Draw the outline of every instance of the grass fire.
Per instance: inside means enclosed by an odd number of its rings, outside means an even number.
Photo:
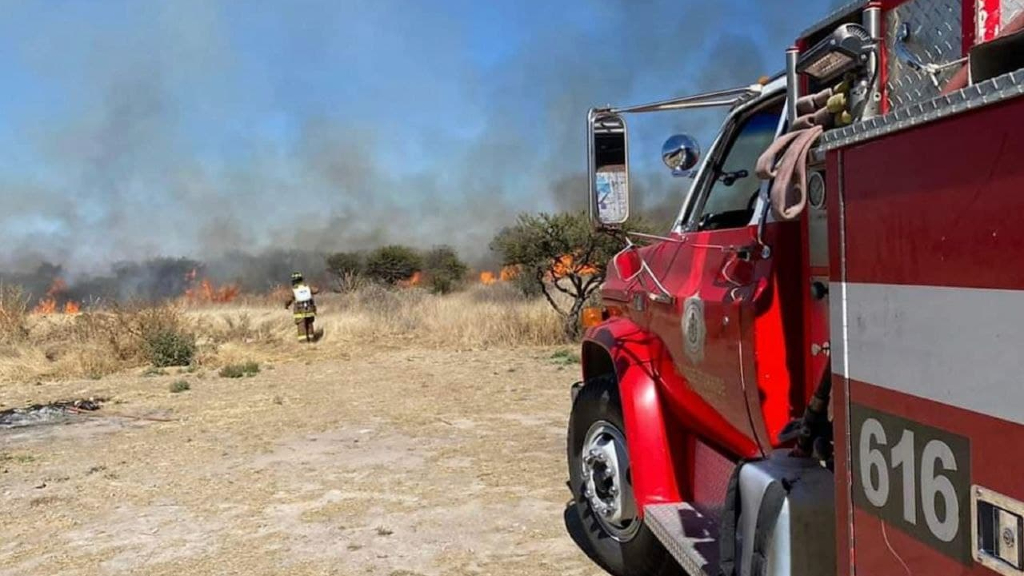
[[[629,362],[647,362],[629,375],[669,370],[636,341],[617,346],[616,338],[652,339],[629,326],[635,307],[669,315],[691,302],[658,296],[627,303],[608,265],[628,239],[645,250],[675,224],[684,188],[710,186],[724,178],[679,179],[663,169],[658,155],[667,130],[686,125],[701,144],[740,142],[746,131],[713,141],[727,110],[699,109],[696,120],[629,121],[629,146],[599,146],[608,197],[593,197],[600,182],[587,166],[584,120],[591,107],[722,85],[751,86],[783,56],[761,49],[790,32],[789,17],[842,1],[797,0],[798,7],[750,0],[518,2],[300,2],[24,0],[2,4],[0,55],[6,80],[0,104],[0,452],[0,576],[102,575],[477,576],[597,576],[605,571],[575,544],[614,515],[608,509],[579,521],[586,502],[567,491],[566,429],[581,384],[595,376],[604,385]],[[617,227],[594,226],[606,202],[631,218]],[[653,542],[647,525],[624,517],[623,535]],[[706,145],[706,169],[723,168],[724,153]],[[719,316],[709,302],[708,344],[719,331]],[[758,178],[750,170],[730,191],[740,194]],[[591,443],[615,448],[596,426]],[[676,331],[675,345],[687,323],[661,322]],[[782,105],[749,111],[766,118]],[[615,198],[623,181],[633,200]],[[724,363],[709,353],[704,369]],[[608,121],[607,142],[620,135]],[[691,194],[693,212],[707,205]],[[781,402],[779,415],[800,411]],[[860,20],[844,12],[844,26]]]
[[[32,310],[33,313],[43,315],[59,313],[68,314],[74,314],[79,312],[81,308],[81,303],[66,298],[67,284],[60,278],[54,278],[44,297],[42,297]]]
[[[285,271],[276,276],[229,275],[224,263],[162,258],[118,267],[112,275],[75,276],[69,281],[58,266],[40,267],[25,285],[46,285],[40,297],[16,283],[18,276],[0,277],[4,295],[0,307],[0,339],[11,349],[0,357],[0,380],[97,377],[165,363],[164,355],[186,365],[213,367],[248,356],[267,361],[295,354],[287,337],[292,317],[280,308],[292,295]],[[531,220],[499,233],[491,245],[501,264],[473,271],[452,247],[442,246],[421,250],[394,244],[360,252],[300,256],[308,270],[308,282],[319,290],[317,324],[327,336],[314,350],[387,338],[414,338],[425,346],[457,341],[473,346],[518,346],[549,345],[569,341],[578,335],[586,302],[604,274],[599,258],[609,251],[597,239],[566,237],[560,245],[571,249],[531,252],[530,233],[553,237],[566,225],[556,215],[553,220]],[[157,341],[179,347],[162,356],[153,351]],[[300,264],[284,261],[266,269],[292,270]],[[579,213],[571,221],[586,219]]]
[[[191,303],[228,303],[236,299],[240,293],[241,289],[237,284],[227,284],[218,286],[212,281],[207,278],[202,278],[197,281],[198,269],[192,269],[186,276],[186,280],[188,285],[183,295],[185,299]]]

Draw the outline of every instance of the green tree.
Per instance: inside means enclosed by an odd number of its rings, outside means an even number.
[[[622,240],[607,233],[595,230],[585,212],[551,214],[545,213],[534,214],[524,213],[519,215],[515,224],[501,230],[492,241],[490,247],[502,257],[504,265],[514,265],[520,267],[521,281],[530,283],[542,293],[555,311],[562,316],[568,337],[577,338],[580,332],[580,315],[587,302],[603,282],[608,261],[623,248]],[[632,223],[629,230],[645,229],[644,223]],[[559,292],[565,297],[556,297]]]
[[[449,246],[437,246],[424,255],[424,270],[431,288],[435,293],[446,294],[456,289],[463,281],[468,271],[468,267],[459,257],[456,251]]]
[[[395,285],[400,281],[411,278],[414,274],[423,270],[423,260],[419,253],[411,248],[400,245],[387,245],[374,250],[367,255],[365,263],[365,275],[371,279],[391,285]]]
[[[359,278],[362,277],[365,271],[365,263],[363,254],[359,252],[339,252],[327,256],[325,260],[327,271],[335,280],[338,290],[343,291],[349,291],[356,287]]]

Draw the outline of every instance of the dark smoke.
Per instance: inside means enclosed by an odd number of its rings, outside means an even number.
[[[494,263],[486,248],[493,234],[521,211],[584,209],[585,201],[583,117],[591,105],[654,100],[677,94],[746,83],[781,69],[783,51],[797,33],[828,9],[818,0],[758,2],[734,0],[581,0],[576,7],[556,9],[538,0],[494,8],[495,19],[520,11],[543,14],[516,52],[473,66],[458,41],[457,10],[438,10],[434,3],[391,2],[369,3],[315,2],[269,4],[195,1],[150,4],[126,3],[128,18],[120,24],[94,22],[83,7],[63,15],[44,2],[17,12],[0,31],[19,39],[20,57],[33,73],[50,78],[65,104],[55,113],[12,123],[32,163],[0,162],[0,238],[4,281],[22,282],[39,295],[56,275],[67,277],[76,296],[101,298],[158,297],[179,293],[186,272],[198,266],[208,276],[260,291],[285,281],[293,269],[322,272],[324,252],[367,249],[386,243],[453,245],[474,264]],[[268,12],[292,41],[281,48],[317,65],[317,74],[344,76],[347,61],[374,58],[372,46],[358,45],[367,53],[351,54],[344,35],[379,31],[384,43],[399,37],[414,66],[398,68],[415,76],[380,80],[381,86],[353,86],[373,98],[393,100],[393,120],[384,123],[363,121],[358,112],[277,102],[270,85],[234,85],[232,75],[241,55],[230,34],[231,20],[241,12],[246,18]],[[638,206],[659,221],[671,221],[688,181],[672,180],[657,162],[660,144],[669,133],[686,129],[708,144],[721,114],[683,114],[662,118],[641,118],[631,124]],[[202,127],[186,126],[198,106],[206,119],[254,99],[271,103],[299,127],[284,143],[249,126],[232,126],[247,144],[227,149],[223,142],[195,140]],[[465,126],[462,117],[438,117],[426,125],[413,121],[434,113],[428,103],[452,94],[469,103],[480,126]],[[399,62],[374,62],[384,76]],[[429,151],[430,165],[409,158]],[[7,158],[27,157],[19,150],[5,150]]]

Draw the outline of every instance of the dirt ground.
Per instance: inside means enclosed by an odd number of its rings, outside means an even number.
[[[327,359],[310,350],[294,362],[266,366],[253,378],[230,379],[207,373],[109,377],[102,380],[17,385],[0,387],[0,409],[38,402],[94,396],[110,398],[100,411],[65,424],[0,430],[0,576],[121,574],[368,575],[603,575],[567,534],[564,444],[570,385],[578,376],[578,364],[551,355],[558,349],[537,348],[521,350],[451,351],[383,348]],[[170,384],[185,378],[189,391],[172,394]],[[130,419],[124,416],[164,417],[168,422]]]

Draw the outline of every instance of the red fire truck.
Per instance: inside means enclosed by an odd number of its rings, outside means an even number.
[[[628,246],[612,260],[602,293],[605,320],[587,331],[582,347],[583,381],[575,386],[567,440],[570,485],[591,555],[613,574],[868,575],[1024,574],[1024,157],[1024,38],[1020,0],[889,0],[849,4],[802,33],[786,54],[785,72],[748,86],[638,106],[594,108],[588,115],[591,210],[596,226],[622,234]],[[631,114],[726,106],[729,116],[705,155],[687,135],[667,140],[662,159],[690,187],[676,224],[664,237],[624,234],[629,213],[629,157],[626,119]]]

